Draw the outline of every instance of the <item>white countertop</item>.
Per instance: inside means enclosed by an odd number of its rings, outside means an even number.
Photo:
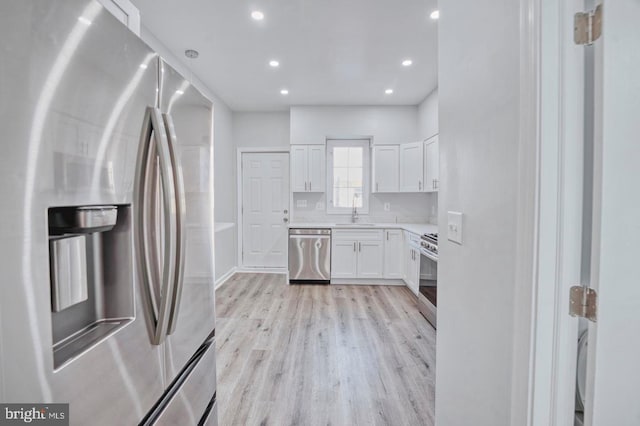
[[[348,223],[344,224],[328,223],[291,223],[287,226],[290,228],[313,228],[324,229],[328,228],[335,229],[369,229],[373,228],[382,229],[402,229],[418,235],[429,233],[438,233],[438,225],[419,223],[376,223],[352,224]]]

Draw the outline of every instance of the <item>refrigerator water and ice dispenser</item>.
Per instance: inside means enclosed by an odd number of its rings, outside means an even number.
[[[134,318],[133,283],[133,271],[131,247],[131,205],[100,205],[96,206],[79,206],[53,207],[48,210],[49,238],[49,256],[54,368],[61,368],[100,341],[108,337],[129,323]]]

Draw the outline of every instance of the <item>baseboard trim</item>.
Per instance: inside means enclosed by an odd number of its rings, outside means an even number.
[[[216,290],[220,287],[232,277],[237,271],[237,267],[233,267],[223,275],[217,280],[215,282],[215,290]]]
[[[404,280],[398,279],[346,279],[332,278],[330,284],[343,285],[363,285],[386,286],[405,286]]]
[[[249,273],[272,274],[288,274],[288,268],[263,268],[255,267],[257,268],[245,267],[237,267],[236,270],[237,273]]]

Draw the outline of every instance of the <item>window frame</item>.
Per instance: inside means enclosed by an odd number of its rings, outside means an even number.
[[[344,215],[352,213],[352,207],[335,207],[333,204],[333,195],[334,189],[333,185],[334,165],[334,160],[333,149],[337,147],[361,147],[363,151],[362,167],[363,171],[362,206],[357,209],[359,214],[369,214],[369,204],[371,173],[371,144],[370,139],[359,138],[357,139],[328,139],[326,142],[326,160],[327,167],[326,171],[327,181],[327,185],[326,210],[327,214]]]

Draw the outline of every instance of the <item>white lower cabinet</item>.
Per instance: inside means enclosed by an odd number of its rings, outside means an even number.
[[[404,271],[403,278],[407,286],[413,293],[417,295],[419,290],[420,270],[420,251],[415,246],[415,241],[420,237],[410,233],[405,233],[405,248]]]
[[[383,275],[385,279],[402,279],[404,276],[404,248],[403,231],[399,229],[388,229],[384,231],[384,260]]]
[[[363,278],[376,279],[383,278],[383,259],[384,255],[383,234],[382,230],[369,229],[365,230],[350,230],[333,230],[332,234],[331,271],[331,278],[349,279],[350,278]]]
[[[359,241],[358,246],[357,277],[360,278],[383,278],[383,245],[382,241]]]
[[[358,258],[357,245],[357,241],[348,239],[342,240],[336,239],[334,231],[332,244],[331,259],[331,278],[357,278],[357,262]]]

